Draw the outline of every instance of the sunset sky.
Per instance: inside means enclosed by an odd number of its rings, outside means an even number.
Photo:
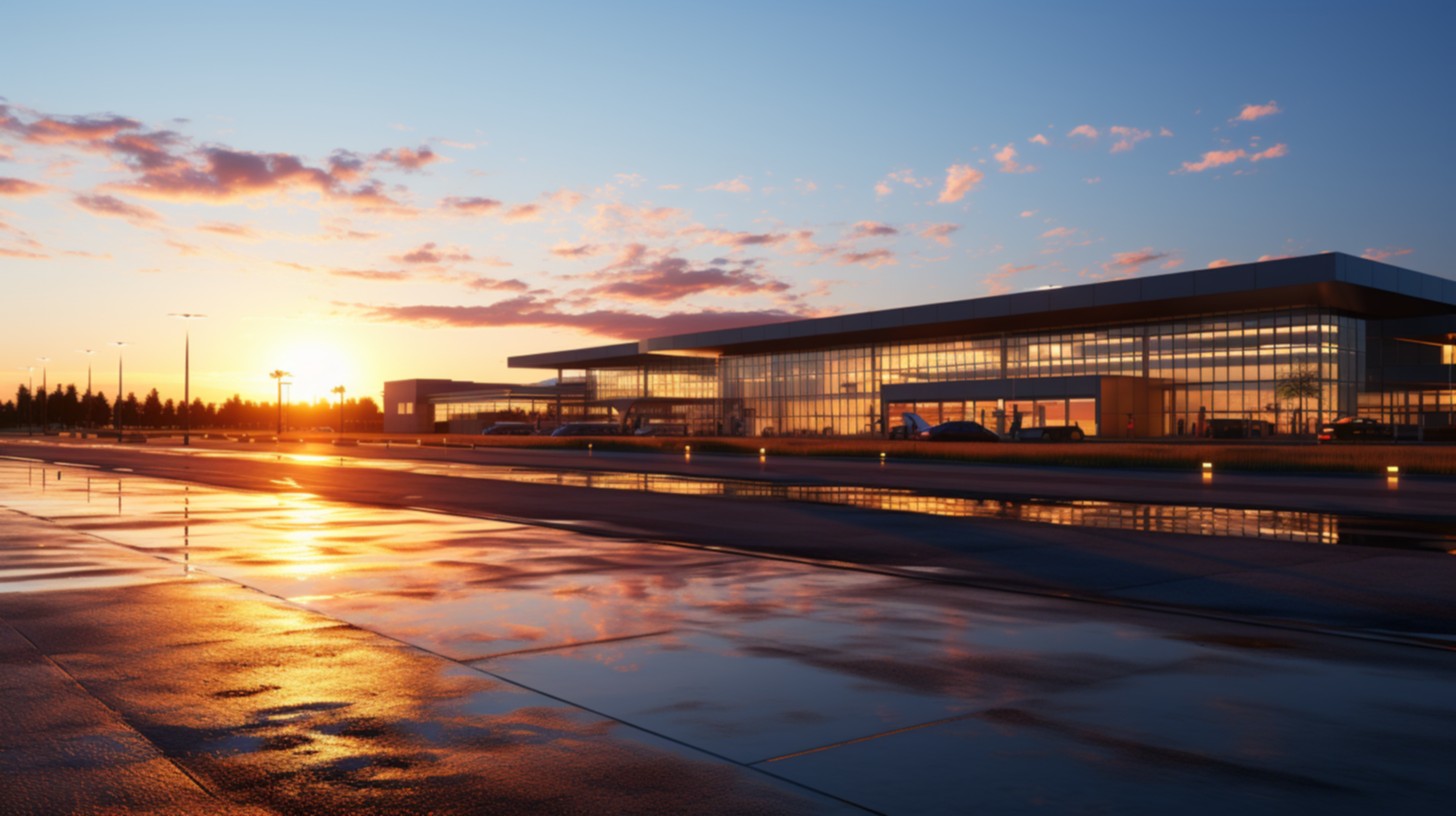
[[[117,340],[125,341],[126,390],[181,397],[183,330],[191,327],[194,397],[272,399],[271,369],[293,371],[295,399],[324,397],[335,384],[377,399],[383,380],[416,377],[532,382],[552,373],[506,369],[506,356],[693,330],[873,309],[1336,250],[1454,277],[1453,3],[414,3],[45,3],[10,4],[0,58],[0,400],[48,356],[48,380],[85,384],[89,347],[98,391],[116,392]],[[171,312],[207,313],[186,327]]]

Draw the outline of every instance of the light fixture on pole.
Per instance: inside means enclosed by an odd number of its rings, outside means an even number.
[[[121,411],[123,388],[123,349],[128,343],[124,341],[114,341],[110,344],[118,348],[118,388],[113,403],[113,410],[115,418],[115,424],[118,435],[118,442],[123,429],[123,424]]]
[[[338,433],[342,434],[344,429],[344,405],[345,385],[337,385],[330,391],[339,395],[339,424]]]
[[[92,415],[92,357],[95,353],[93,349],[78,349],[77,351],[88,356],[88,376],[84,402],[85,410],[83,419],[86,426],[89,427]]]
[[[290,373],[281,369],[276,369],[269,373],[269,377],[276,380],[277,386],[277,400],[276,404],[277,412],[277,434],[281,437],[283,425],[282,416],[282,394],[283,378],[292,376]]]
[[[184,390],[183,413],[183,446],[190,446],[190,416],[191,412],[190,391],[190,326],[184,333]],[[170,313],[169,316],[187,321],[197,319],[205,319],[207,315],[195,313]]]

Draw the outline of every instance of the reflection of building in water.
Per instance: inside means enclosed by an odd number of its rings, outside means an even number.
[[[511,367],[555,370],[558,384],[572,386],[577,414],[606,416],[631,427],[663,422],[698,433],[762,435],[881,435],[897,424],[902,411],[917,411],[930,422],[969,419],[1005,433],[1019,415],[1023,427],[1076,424],[1100,436],[1258,435],[1311,431],[1320,421],[1358,412],[1401,423],[1446,425],[1456,406],[1448,375],[1456,360],[1456,282],[1342,254],[1329,254],[858,314],[646,339],[629,343],[512,357]],[[484,402],[465,393],[430,396],[435,421],[453,426],[454,407]],[[398,407],[386,394],[386,421]]]
[[[452,474],[530,483],[683,495],[773,499],[840,505],[880,510],[966,518],[989,518],[1070,526],[1195,535],[1271,539],[1329,544],[1339,543],[1338,519],[1331,515],[1309,512],[1182,505],[1163,505],[1077,500],[1060,502],[1037,500],[1016,501],[931,495],[903,489],[844,486],[802,485],[696,478],[632,472],[541,471],[515,469],[450,470]]]

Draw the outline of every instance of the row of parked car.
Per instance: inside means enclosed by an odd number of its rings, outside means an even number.
[[[482,431],[482,435],[519,435],[524,436],[540,434],[554,436],[601,436],[624,435],[627,433],[617,424],[610,422],[569,422],[548,430],[538,430],[532,423],[504,421],[495,423]],[[655,423],[638,428],[633,434],[639,436],[689,436],[687,425],[664,423]]]

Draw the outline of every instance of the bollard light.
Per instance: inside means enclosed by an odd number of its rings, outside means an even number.
[[[1211,473],[1213,469],[1213,462],[1202,462],[1202,470],[1205,472]]]
[[[593,452],[593,443],[588,442],[588,452],[589,456],[591,456]]]
[[[1399,466],[1393,465],[1388,465],[1386,469],[1387,474],[1391,476],[1398,476],[1400,471]]]

